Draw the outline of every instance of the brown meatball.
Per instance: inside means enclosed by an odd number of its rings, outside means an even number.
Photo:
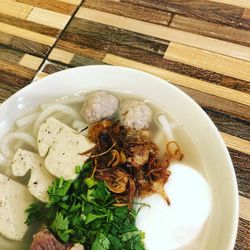
[[[115,96],[105,91],[96,91],[87,96],[87,97],[86,101],[85,101],[81,110],[81,114],[85,119],[88,123],[92,123],[100,121],[106,118],[108,118],[114,115],[118,109],[119,107],[119,99]]]
[[[145,102],[136,100],[129,100],[125,102],[124,102],[121,108],[120,112],[120,116],[121,124],[122,124],[126,127],[132,128],[137,130],[148,129],[150,125],[150,123],[152,119],[152,112],[150,108]]]

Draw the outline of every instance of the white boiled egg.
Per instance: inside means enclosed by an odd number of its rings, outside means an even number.
[[[210,213],[212,205],[210,188],[206,180],[195,170],[183,164],[174,164],[169,168],[171,171],[171,175],[168,181],[165,185],[165,189],[170,199],[172,205],[168,206],[165,200],[159,195],[155,194],[140,200],[140,202],[147,203],[151,207],[143,207],[138,214],[136,222],[137,227],[145,233],[145,246],[147,250],[166,250],[179,249],[185,247],[185,249],[194,249],[201,244],[197,242],[198,238],[203,232]]]

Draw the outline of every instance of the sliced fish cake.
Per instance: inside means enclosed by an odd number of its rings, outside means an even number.
[[[73,129],[69,130],[68,128],[63,127],[57,135],[55,140],[45,160],[45,165],[50,173],[57,177],[62,177],[67,180],[76,178],[77,174],[75,172],[75,167],[81,165],[86,161],[87,157],[79,154],[80,153],[88,150],[95,145],[89,141],[86,137],[81,134],[77,134]]]
[[[26,187],[4,175],[0,174],[0,233],[4,236],[10,239],[15,240],[21,240],[23,237],[28,227],[24,222],[26,221],[28,215],[24,212],[28,207],[34,200],[34,199],[29,192]]]
[[[31,171],[30,179],[28,185],[28,189],[32,195],[43,202],[48,202],[49,200],[47,192],[48,188],[52,183],[55,179],[55,177],[50,174],[47,170],[44,165],[44,161],[39,155],[29,151],[21,149],[19,149],[16,153],[12,161],[12,170],[14,175],[17,176],[24,176],[30,169]]]

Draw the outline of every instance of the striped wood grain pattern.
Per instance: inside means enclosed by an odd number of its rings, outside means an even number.
[[[249,184],[250,172],[250,159],[249,155],[245,154],[235,150],[228,148],[234,167],[234,168],[236,175],[238,184],[239,194],[244,197],[248,199],[250,199],[250,188]]]
[[[83,1],[81,0],[58,0],[58,1],[71,4],[78,5]]]
[[[240,218],[239,223],[237,238],[235,248],[235,250],[249,250],[250,248],[250,242],[249,238],[250,230],[250,225],[249,221],[248,221],[244,219]]]
[[[244,197],[240,196],[240,217],[246,220],[250,221],[250,213],[249,215],[250,207],[250,199],[248,199]]]
[[[48,45],[46,45],[32,41],[29,40],[24,38],[18,37],[13,36],[15,35],[11,35],[6,33],[0,32],[0,44],[1,46],[5,46],[17,53],[20,51],[26,53],[41,57],[45,57],[48,52],[49,52],[50,48]]]
[[[63,63],[68,64],[70,63],[74,56],[74,54],[57,48],[54,48],[51,52],[49,56],[49,59],[54,60],[56,60]]]
[[[71,42],[63,40],[60,40],[57,44],[57,48],[64,49],[67,51],[74,53],[78,55],[86,55],[87,57],[99,60],[99,59],[103,59],[105,55],[105,52],[103,51],[99,51],[94,48],[84,47],[83,47],[78,44],[74,43],[73,38]]]
[[[246,81],[250,81],[250,61],[244,61],[231,57],[204,50],[199,49],[181,44],[177,43],[171,42],[166,51],[164,57],[168,59],[199,67],[204,69],[211,70],[224,75],[228,75],[232,77],[238,77],[238,78]]]
[[[32,55],[26,54],[24,54],[24,55],[19,62],[19,65],[21,65],[31,69],[37,70],[40,66],[42,64],[43,60],[42,58],[36,57]]]
[[[244,140],[249,141],[250,139],[249,127],[249,123],[239,119],[238,117],[233,117],[221,111],[217,112],[219,111],[212,110],[212,106],[211,106],[207,108],[202,107],[205,111],[213,121],[219,130],[220,132],[228,134],[236,137],[237,138],[246,139]]]
[[[242,104],[249,105],[249,96],[241,92],[236,91],[231,89],[218,86],[211,83],[206,82],[189,77],[162,69],[137,62],[127,59],[108,53],[105,57],[103,61],[106,63],[114,65],[127,66],[139,69],[156,75],[180,86],[186,87],[203,92],[209,94],[213,95],[237,102]]]
[[[16,2],[11,0],[1,0],[0,9],[0,13],[5,14],[9,13],[8,14],[8,15],[22,19],[26,19],[27,15],[28,16],[31,11],[33,7],[30,5],[19,3]]]
[[[63,14],[54,12],[54,11],[43,9],[36,7],[34,7],[26,19],[26,20],[31,21],[36,23],[45,25],[49,27],[56,28],[61,30],[65,27],[68,22],[71,16]]]
[[[57,37],[60,33],[60,30],[53,28],[48,28],[48,26],[42,24],[34,23],[34,22],[21,19],[7,15],[3,14],[0,14],[0,18],[1,22],[14,26],[17,26],[26,30],[30,30],[37,33],[53,37]],[[18,25],[15,24],[19,23],[18,24]]]
[[[174,16],[171,22],[170,27],[181,30],[189,32],[219,39],[248,46],[250,45],[250,31],[248,30],[238,29],[233,27],[221,25],[221,24],[212,23],[207,21],[196,19],[191,17],[187,17],[179,15],[174,15]]]
[[[48,10],[59,13],[69,15],[73,14],[73,13],[75,9],[75,5],[79,4],[79,2],[74,4],[65,1],[65,2],[58,0],[21,0],[17,0],[17,2],[23,3],[36,7]]]
[[[1,62],[0,77],[0,101],[2,101],[19,89],[30,83],[38,70],[44,59],[44,58],[48,57],[49,52],[65,27],[81,2],[77,0],[49,0],[45,1],[39,0],[0,0],[0,58]]]
[[[15,27],[11,25],[3,23],[0,22],[0,32],[2,32],[11,35],[26,39],[35,42],[40,43],[45,45],[52,46],[55,42],[56,40],[57,39],[46,35],[40,34],[37,33],[32,31],[17,27]]]
[[[21,65],[16,65],[15,63],[8,61],[10,62],[8,62],[4,60],[0,59],[0,69],[4,71],[10,72],[14,74],[21,75],[19,76],[24,77],[31,78],[33,73],[33,70],[31,70],[28,68]]]
[[[214,2],[226,4],[240,7],[245,8],[250,8],[250,4],[249,0],[236,0],[238,1],[232,0],[210,0],[208,1]]]
[[[83,2],[83,6],[87,8],[94,9],[115,14],[133,18],[148,22],[164,25],[168,25],[170,21],[172,16],[171,13],[167,13],[167,12],[155,9],[143,7],[138,5],[136,6],[132,4],[126,3],[122,3],[121,1],[107,0],[86,0]]]
[[[210,2],[206,0],[173,0],[120,0],[121,2],[132,3],[136,6],[138,5],[154,9],[157,9],[168,12],[172,12],[174,14],[180,14],[184,16],[197,18],[197,19],[209,21],[209,22],[221,24],[225,26],[229,26],[234,27],[240,29],[245,29],[250,30],[250,23],[242,17],[245,10],[246,9],[241,7],[235,6],[222,4],[220,3]],[[238,3],[238,0],[231,0]]]
[[[191,46],[206,50],[215,52],[245,60],[250,60],[250,48],[245,46],[239,45],[215,39],[194,34],[187,32],[174,29],[167,27],[130,18],[127,18],[113,14],[108,13],[83,7],[76,13],[76,17],[82,18],[87,20],[92,21],[125,29],[135,32],[163,39],[181,43]],[[183,36],[185,38],[183,41]]]
[[[85,51],[94,48],[97,54],[100,54],[102,58],[106,52],[114,53],[123,57],[129,58],[161,68],[172,71],[203,80],[214,83],[221,86],[228,87],[247,93],[250,93],[250,83],[236,78],[230,77],[200,68],[169,60],[164,60],[162,56],[164,54],[169,42],[163,40],[133,32],[101,24],[86,20],[75,18],[69,26],[66,32],[62,35],[61,39],[58,43],[58,48],[61,47],[71,53],[73,47],[78,50],[74,53],[81,53],[80,50],[84,50],[85,55],[87,55]],[[93,55],[88,55],[92,58]],[[151,53],[145,53],[147,52],[153,52]]]
[[[242,152],[246,154],[250,155],[250,141],[246,140],[230,135],[229,135],[225,133],[221,133],[222,136],[226,144],[229,148],[237,150],[237,151]]]
[[[246,20],[250,20],[250,9],[245,9],[245,10],[243,14],[242,18]]]
[[[24,66],[18,63],[15,62],[17,61],[21,62],[20,61],[24,58],[25,54],[19,56],[18,58],[17,55],[15,61],[14,62],[14,57],[12,55],[12,61],[10,60],[0,59],[0,84],[1,88],[0,95],[0,102],[4,101],[5,99],[16,91],[23,87],[29,82],[30,82],[35,74],[37,69],[35,70],[32,68],[27,67],[27,65]],[[37,58],[38,61],[41,58]]]

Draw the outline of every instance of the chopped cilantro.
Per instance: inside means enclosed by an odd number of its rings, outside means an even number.
[[[110,248],[110,242],[108,238],[107,238],[105,234],[101,233],[99,234],[98,234],[91,248],[91,250],[109,250]]]
[[[95,179],[91,176],[92,166],[90,161],[81,167],[77,166],[76,169],[78,176],[75,180],[65,180],[62,178],[55,180],[48,190],[49,200],[48,204],[33,204],[25,211],[29,214],[26,222],[29,226],[35,220],[45,223],[50,230],[64,243],[79,243],[83,244],[86,250],[145,250],[143,242],[144,234],[136,228],[135,223],[136,212],[127,208],[127,206],[121,207],[115,207],[112,195],[103,182]]]
[[[72,233],[75,231],[69,229],[69,222],[68,217],[66,217],[64,218],[62,214],[59,212],[60,213],[56,213],[56,216],[53,221],[51,225],[50,224],[50,229],[57,233],[59,238],[64,242],[68,242],[70,233]]]

